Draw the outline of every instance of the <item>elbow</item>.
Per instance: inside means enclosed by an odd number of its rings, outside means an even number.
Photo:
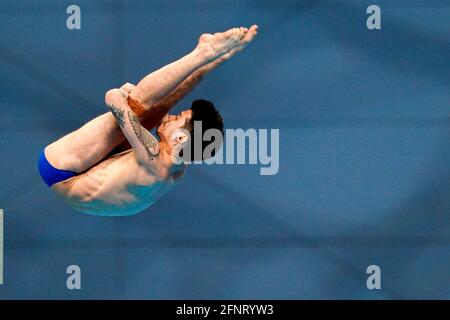
[[[105,100],[106,105],[111,105],[112,103],[113,98],[114,94],[114,90],[116,89],[112,89],[108,90],[105,94],[104,100]]]
[[[123,98],[122,94],[120,90],[116,88],[108,90],[105,94],[105,101],[106,105],[110,105],[109,106],[117,104],[120,99]]]

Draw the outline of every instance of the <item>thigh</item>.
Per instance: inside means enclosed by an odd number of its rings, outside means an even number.
[[[77,172],[83,172],[100,161],[118,145],[123,142],[125,138],[113,115],[108,112],[92,120],[77,130],[59,139],[45,148],[45,154],[49,162],[55,167],[59,169]]]

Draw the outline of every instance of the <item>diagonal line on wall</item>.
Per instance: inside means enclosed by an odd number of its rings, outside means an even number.
[[[72,101],[72,103],[78,107],[88,110],[95,110],[97,106],[88,99],[73,89],[57,79],[40,69],[24,58],[10,50],[0,46],[0,60],[7,64],[15,67],[29,75],[32,78],[66,100]]]
[[[343,273],[346,274],[358,283],[365,283],[364,273],[357,267],[347,261],[316,240],[302,235],[300,231],[281,220],[275,217],[265,208],[244,197],[239,193],[229,187],[225,184],[200,170],[195,170],[196,176],[207,185],[216,190],[220,190],[220,193],[248,208],[252,213],[256,214],[272,226],[276,228],[284,234],[288,235],[294,239],[298,245],[313,250],[311,251],[332,263]],[[383,292],[392,298],[400,298],[401,295],[391,290]]]

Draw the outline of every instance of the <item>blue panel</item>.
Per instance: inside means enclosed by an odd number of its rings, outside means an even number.
[[[450,124],[449,120],[450,82],[450,4],[446,0],[377,0],[382,10],[382,30],[370,31],[366,28],[366,9],[372,1],[233,0],[139,1],[76,1],[82,11],[82,30],[70,32],[66,27],[66,3],[54,0],[37,1],[0,2],[0,135],[0,208],[5,209],[4,285],[0,286],[0,299],[58,298],[243,299],[331,299],[450,298],[449,260],[450,240]],[[278,175],[260,176],[260,165],[191,166],[182,182],[150,208],[136,216],[116,218],[93,217],[75,212],[47,188],[36,171],[36,158],[43,147],[105,111],[104,91],[127,82],[137,83],[144,75],[191,51],[200,34],[253,23],[260,25],[259,37],[247,50],[205,77],[201,85],[175,108],[180,111],[196,98],[210,99],[220,108],[227,128],[280,128],[280,163]],[[366,268],[373,263],[382,267],[383,291],[371,291],[366,288]],[[66,268],[73,263],[82,268],[82,291],[68,291]]]

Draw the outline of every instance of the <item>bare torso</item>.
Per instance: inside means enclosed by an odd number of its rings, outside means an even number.
[[[108,157],[85,172],[67,180],[53,185],[51,189],[64,198],[68,204],[77,210],[89,214],[107,216],[124,216],[139,213],[150,206],[171,189],[178,179],[184,173],[185,165],[167,167],[155,160],[153,168],[146,168],[138,164],[133,149]]]

